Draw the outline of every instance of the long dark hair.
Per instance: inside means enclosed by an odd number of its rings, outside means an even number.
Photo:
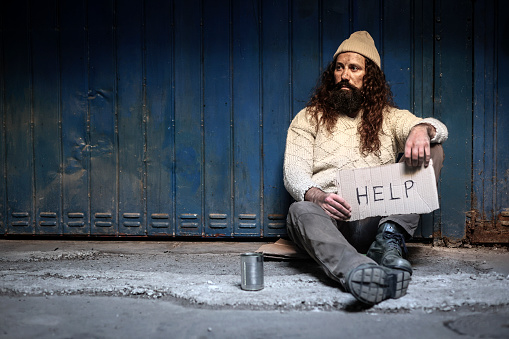
[[[370,153],[379,154],[380,146],[380,140],[379,136],[382,126],[384,110],[389,107],[395,107],[392,93],[390,88],[381,69],[373,62],[369,59],[365,57],[365,75],[363,81],[362,93],[363,101],[361,108],[363,112],[361,123],[358,127],[358,131],[361,141],[360,150],[362,155],[366,156]],[[334,72],[336,65],[336,60],[333,60],[322,74],[320,81],[307,105],[311,114],[318,127],[322,124],[330,134],[333,132],[338,116],[338,112],[334,109],[330,103],[330,96],[331,90],[335,84]]]

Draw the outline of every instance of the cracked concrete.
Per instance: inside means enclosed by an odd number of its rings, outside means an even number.
[[[507,247],[452,248],[434,247],[424,244],[409,244],[409,258],[413,265],[414,272],[407,296],[399,299],[385,301],[370,308],[358,304],[350,294],[344,292],[321,272],[312,260],[277,261],[268,259],[264,264],[265,289],[255,292],[240,290],[240,254],[257,250],[264,242],[202,241],[191,242],[173,241],[120,241],[22,240],[0,239],[0,299],[3,305],[11,305],[10,309],[0,308],[0,328],[7,328],[6,337],[13,333],[19,334],[28,328],[8,322],[4,316],[29,311],[32,303],[43,305],[46,297],[48,307],[54,303],[64,305],[71,300],[76,304],[93,301],[111,305],[142,300],[182,307],[177,312],[180,316],[192,308],[208,319],[211,312],[247,312],[246,317],[258,318],[268,313],[289,314],[296,318],[317,312],[328,320],[330,314],[343,316],[355,314],[359,319],[375,315],[390,321],[409,315],[422,322],[439,322],[442,330],[434,334],[450,336],[495,337],[502,335],[509,336],[509,304],[509,252]],[[471,324],[489,314],[490,326],[475,326],[469,329],[465,324]],[[263,326],[250,330],[255,338],[262,332],[267,334]],[[322,334],[327,338],[326,331],[333,323],[321,326]],[[214,328],[232,325],[218,320]],[[207,331],[205,337],[218,333]]]

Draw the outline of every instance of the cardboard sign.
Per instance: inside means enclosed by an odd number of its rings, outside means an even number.
[[[439,208],[438,196],[434,171],[430,161],[428,168],[418,168],[406,166],[404,163],[400,163],[376,167],[338,171],[337,180],[338,195],[342,196],[352,207],[352,214],[349,222],[373,216],[386,216],[394,214],[421,214],[431,212]]]

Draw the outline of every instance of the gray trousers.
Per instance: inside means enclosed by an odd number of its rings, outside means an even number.
[[[322,268],[329,277],[339,282],[344,286],[346,276],[350,270],[364,263],[375,263],[374,261],[361,253],[366,253],[370,246],[375,240],[379,225],[387,221],[392,221],[404,228],[408,236],[412,236],[418,226],[420,215],[415,214],[401,215],[393,215],[385,217],[374,217],[352,222],[338,222],[327,215],[320,206],[308,201],[294,202],[290,207],[287,218],[287,229],[290,239],[300,248],[306,251]],[[443,147],[439,144],[433,144],[431,148],[431,156],[437,181],[443,164],[444,157]]]

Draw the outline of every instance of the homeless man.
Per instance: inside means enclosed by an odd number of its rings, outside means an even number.
[[[318,263],[328,276],[336,281],[359,301],[371,305],[390,298],[399,298],[406,294],[412,271],[411,264],[405,258],[405,239],[411,237],[418,225],[420,216],[416,214],[376,217],[349,222],[351,208],[348,201],[336,194],[335,180],[338,170],[378,166],[395,163],[398,155],[403,152],[401,159],[408,166],[428,166],[431,158],[437,180],[444,160],[441,143],[447,139],[448,133],[446,126],[438,120],[431,118],[422,119],[405,110],[397,109],[393,103],[392,94],[381,68],[380,56],[370,35],[365,30],[354,33],[340,45],[307,106],[295,116],[288,130],[284,162],[284,180],[286,189],[296,201],[291,205],[288,213],[287,226],[289,237]]]

